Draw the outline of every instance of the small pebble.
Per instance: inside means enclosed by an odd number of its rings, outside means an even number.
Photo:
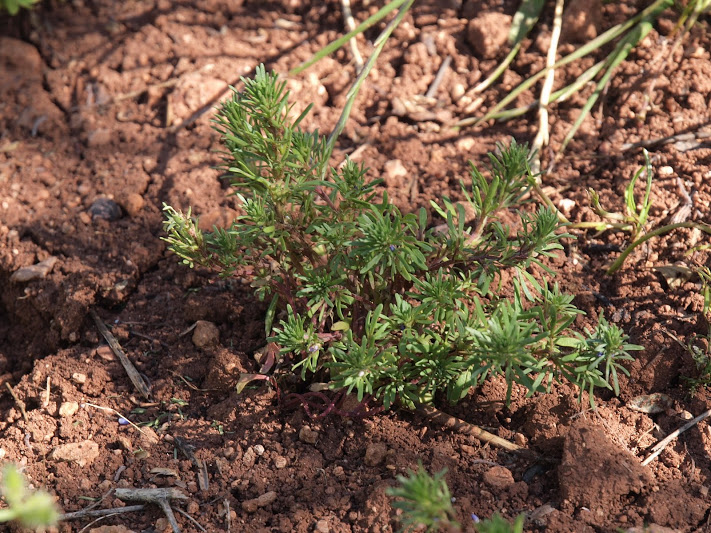
[[[567,215],[571,213],[572,209],[576,206],[576,202],[574,200],[567,198],[562,198],[558,203],[558,207],[563,213]]]
[[[287,460],[285,457],[281,456],[276,456],[274,459],[274,464],[275,468],[280,469],[284,469],[287,465]]]
[[[408,172],[400,159],[393,159],[395,160],[390,160],[385,163],[383,177],[388,184],[401,184],[401,179],[408,175]]]
[[[55,265],[58,259],[52,256],[36,264],[20,268],[13,273],[10,277],[10,281],[19,283],[20,282],[25,282],[46,277]]]
[[[101,345],[95,349],[95,354],[105,361],[112,361],[116,358],[111,348],[107,345]]]
[[[455,146],[458,151],[463,152],[468,152],[473,149],[477,142],[475,138],[470,136],[466,136],[461,138],[456,141]]]
[[[77,383],[79,384],[83,384],[86,382],[87,378],[86,374],[76,372],[78,373],[72,373],[72,380]]]
[[[234,456],[236,452],[235,448],[231,446],[226,448],[225,448],[223,452],[223,456],[228,459]]]
[[[264,446],[260,444],[258,444],[253,447],[254,451],[258,456],[262,456],[264,454],[265,450]]]
[[[111,221],[117,220],[122,217],[122,212],[120,206],[112,200],[104,197],[100,197],[95,200],[89,208],[88,212],[92,217],[93,220],[100,219]]]
[[[242,461],[245,467],[249,469],[253,467],[255,463],[256,459],[256,453],[253,447],[249,447],[245,452],[242,458]]]
[[[660,177],[668,177],[674,174],[674,169],[670,166],[663,166],[658,169],[657,174]]]
[[[121,202],[122,206],[129,216],[134,217],[140,213],[143,208],[145,204],[145,200],[140,194],[136,193],[130,193],[123,198]]]
[[[328,521],[324,519],[317,521],[314,531],[318,533],[329,533],[330,531],[330,527]]]
[[[68,417],[74,415],[78,411],[79,407],[78,402],[69,401],[71,402],[64,402],[60,405],[59,410],[59,417]]]
[[[504,489],[514,484],[514,479],[511,471],[504,467],[496,465],[483,474],[483,480],[486,484],[496,489]]]
[[[387,453],[388,449],[386,445],[381,442],[376,443],[372,443],[367,446],[364,459],[365,464],[369,466],[376,466],[380,464],[384,459]]]
[[[208,321],[200,320],[196,322],[196,326],[193,332],[192,341],[197,348],[204,348],[217,345],[219,342],[219,330],[215,324]]]
[[[313,430],[307,426],[303,426],[299,433],[299,440],[305,443],[312,444],[316,444],[319,434],[318,432]]]
[[[242,508],[247,512],[254,513],[258,508],[263,507],[272,503],[277,499],[277,493],[273,491],[267,492],[254,499],[248,500],[242,502]]]
[[[160,533],[164,531],[172,529],[166,517],[161,517],[156,520],[155,525],[155,530]]]

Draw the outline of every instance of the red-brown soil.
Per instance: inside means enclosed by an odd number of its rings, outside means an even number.
[[[445,468],[459,522],[472,532],[472,516],[528,514],[526,530],[558,532],[631,530],[651,523],[667,531],[710,531],[711,429],[705,420],[683,434],[647,467],[639,464],[656,441],[711,406],[711,395],[702,387],[692,399],[683,377],[696,375],[693,359],[677,342],[706,332],[698,279],[669,284],[653,267],[708,262],[708,252],[685,253],[708,239],[686,228],[653,240],[632,255],[618,274],[606,277],[604,269],[618,253],[597,245],[625,245],[626,234],[578,232],[555,263],[557,279],[587,314],[575,327],[590,327],[601,311],[646,349],[631,363],[619,397],[601,393],[593,413],[569,385],[529,399],[518,389],[509,408],[503,404],[504,383],[491,381],[457,406],[440,408],[527,448],[541,458],[513,454],[441,428],[412,413],[395,411],[362,420],[338,418],[310,419],[302,409],[281,409],[275,392],[263,385],[234,392],[236,376],[256,369],[252,354],[264,344],[264,305],[252,297],[248,279],[221,280],[213,273],[181,266],[162,241],[161,204],[194,209],[206,227],[228,223],[236,209],[216,171],[218,139],[209,122],[214,104],[261,62],[283,74],[343,32],[340,2],[206,0],[202,2],[74,0],[46,2],[16,18],[0,17],[0,199],[0,446],[3,460],[19,463],[33,484],[47,486],[65,512],[78,510],[103,497],[99,507],[124,506],[110,491],[115,488],[176,487],[190,498],[178,506],[209,531],[392,531],[399,524],[384,490],[420,460],[431,473]],[[363,146],[353,157],[368,164],[372,177],[384,176],[389,195],[406,211],[445,195],[455,199],[469,159],[481,164],[498,141],[532,142],[538,121],[533,112],[516,121],[454,131],[446,126],[472,102],[465,92],[491,71],[507,50],[498,48],[501,18],[485,12],[514,13],[516,2],[420,1],[397,30],[365,84],[335,155],[337,160]],[[553,165],[545,152],[543,187],[574,221],[594,220],[586,190],[592,186],[611,210],[621,210],[623,189],[643,161],[641,149],[624,145],[686,133],[686,138],[649,145],[655,172],[651,226],[668,222],[685,202],[679,184],[692,196],[691,220],[711,220],[711,146],[707,141],[711,96],[711,43],[705,19],[666,62],[675,15],[670,11],[625,62],[562,159]],[[288,82],[296,102],[316,104],[307,126],[331,131],[355,73],[347,47]],[[543,65],[551,21],[548,14],[502,81],[487,93],[478,114],[491,107],[519,81]],[[142,400],[99,334],[88,310],[99,313],[152,388],[153,401]],[[121,525],[132,531],[167,531],[162,511],[152,508],[101,520],[89,526]],[[635,13],[634,2],[594,5],[575,8],[603,29]],[[552,110],[552,147],[559,145],[591,88]],[[414,111],[403,105],[426,92],[447,55],[453,60],[433,105]],[[665,412],[651,415],[629,409],[632,397],[657,391],[673,399]],[[187,330],[200,319],[217,325],[220,341],[198,349]],[[46,277],[24,282],[11,279],[13,272],[51,257],[58,259]],[[210,485],[200,486],[196,466],[177,446],[183,438],[206,469]],[[84,443],[75,461],[61,461],[56,448],[71,443]],[[376,4],[356,1],[352,8],[359,21],[376,10]],[[582,73],[579,64],[558,74],[558,86]],[[370,52],[376,28],[358,40],[361,50]],[[81,530],[90,520],[61,523],[61,531]],[[141,430],[119,423],[119,413],[135,423],[153,422]],[[192,521],[177,514],[182,531],[199,531]],[[474,46],[467,36],[483,32],[491,38]],[[566,39],[587,36],[587,26]]]

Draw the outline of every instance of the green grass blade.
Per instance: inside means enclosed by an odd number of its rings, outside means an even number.
[[[477,85],[473,90],[473,94],[478,94],[484,91],[496,81],[505,71],[519,52],[523,40],[528,34],[538,20],[546,0],[523,0],[518,10],[514,16],[507,41],[513,46],[511,50],[506,57],[492,73],[482,82]]]
[[[508,38],[510,44],[515,44],[520,43],[523,39],[530,31],[537,22],[546,0],[523,0],[513,19]]]
[[[549,70],[559,68],[568,64],[593,52],[602,46],[624,34],[628,30],[633,27],[641,20],[651,16],[656,16],[663,10],[673,5],[673,0],[656,0],[655,2],[634,17],[623,23],[616,25],[563,58],[550,67],[546,67],[517,86],[510,94],[505,97],[482,118],[470,117],[457,122],[453,127],[461,127],[479,123],[491,119],[493,115],[498,113],[508,105],[523,92],[531,87],[540,79],[546,75]]]
[[[350,114],[353,104],[361,87],[363,82],[367,77],[392,32],[400,23],[414,2],[414,0],[406,0],[401,6],[397,14],[384,29],[374,42],[374,49],[371,55],[366,62],[362,70],[349,90],[343,110],[336,125],[327,140],[325,161],[327,161],[332,153],[336,140],[343,130]]]
[[[312,58],[293,69],[289,73],[290,76],[300,73],[328,55],[339,49],[353,37],[363,32],[383,19],[391,12],[410,0],[394,0],[384,6],[373,15],[360,24],[355,29],[329,44],[317,52]]]
[[[478,94],[482,92],[492,85],[506,70],[517,54],[522,44],[518,41],[513,47],[506,57],[492,73],[483,81],[472,89],[473,94]]]
[[[565,138],[559,150],[559,153],[563,152],[576,133],[582,123],[589,113],[600,95],[607,85],[614,71],[619,65],[628,55],[631,50],[649,33],[653,26],[651,22],[647,20],[643,20],[621,40],[606,61],[605,71],[598,83],[595,90],[583,107],[580,114]]]

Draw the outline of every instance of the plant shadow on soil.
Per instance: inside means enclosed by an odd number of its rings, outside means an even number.
[[[685,230],[651,241],[613,278],[602,274],[615,253],[590,251],[589,244],[623,246],[623,234],[581,235],[552,264],[564,289],[576,295],[575,304],[588,314],[575,325],[590,328],[601,311],[645,347],[621,383],[621,397],[600,393],[593,413],[568,385],[556,386],[552,394],[529,397],[516,388],[510,406],[504,406],[505,383],[492,380],[448,412],[534,450],[543,460],[520,457],[434,426],[411,412],[390,412],[363,420],[309,418],[302,409],[280,409],[275,391],[263,385],[234,393],[238,373],[257,370],[251,354],[264,344],[264,304],[253,298],[248,279],[221,280],[216,274],[179,265],[162,244],[161,205],[192,206],[206,227],[228,224],[238,211],[214,168],[219,141],[209,122],[210,108],[241,75],[249,75],[260,62],[285,73],[343,31],[339,2],[112,2],[45,2],[31,13],[0,20],[6,37],[0,37],[0,194],[0,381],[10,384],[28,419],[4,387],[0,401],[0,444],[4,459],[19,463],[33,483],[48,486],[66,512],[84,508],[87,498],[103,498],[102,507],[123,505],[109,493],[115,487],[175,486],[189,495],[185,510],[210,531],[271,531],[391,531],[398,523],[384,490],[420,460],[430,473],[445,468],[458,519],[470,532],[472,515],[528,513],[527,531],[612,531],[652,523],[685,532],[708,528],[711,433],[705,421],[684,434],[647,468],[638,467],[648,447],[711,404],[706,389],[691,398],[681,376],[694,375],[694,361],[667,333],[684,340],[704,332],[697,282],[688,279],[670,287],[651,267],[682,261],[708,261],[708,255],[683,256],[700,238]],[[404,100],[425,93],[446,54],[453,65],[437,96],[439,108],[461,117],[465,106],[456,87],[473,87],[496,63],[477,56],[467,38],[467,17],[499,8],[492,2],[417,3],[388,45],[364,88],[337,150],[337,159],[366,143],[358,157],[385,183],[389,196],[406,212],[444,196],[461,201],[458,187],[470,159],[479,165],[497,142],[532,140],[538,119],[531,113],[519,121],[453,133],[439,121],[393,114],[393,94]],[[623,64],[604,103],[543,182],[555,202],[572,199],[571,220],[593,220],[586,189],[599,191],[604,205],[619,209],[624,188],[643,160],[639,151],[622,152],[623,144],[700,131],[709,121],[711,67],[709,33],[695,30],[655,85],[652,110],[643,124],[633,119],[647,88],[640,75],[672,18]],[[711,149],[698,134],[698,147],[662,143],[650,148],[655,169],[672,168],[654,179],[652,220],[665,220],[679,208],[678,176],[693,194],[695,220],[709,220]],[[296,102],[316,104],[305,125],[327,132],[337,119],[354,71],[345,49],[288,82]],[[140,399],[87,314],[94,307],[152,387],[153,400]],[[543,60],[533,45],[517,59],[502,86],[487,94],[482,111]],[[165,528],[159,509],[103,521],[138,531]],[[627,407],[635,396],[655,392],[667,393],[673,401],[668,411],[650,416]],[[59,260],[47,277],[19,284],[9,279],[14,271],[52,256]],[[552,142],[560,144],[580,104],[574,100],[552,113]],[[219,330],[218,342],[199,349],[185,331],[198,320],[213,322]],[[117,220],[92,219],[89,211],[97,198],[110,198],[122,207]],[[209,487],[199,487],[195,465],[176,445],[176,437],[187,440],[209,473]],[[90,452],[67,462],[52,458],[57,446],[91,441]],[[408,176],[389,175],[387,162],[399,159]],[[118,413],[137,423],[153,423],[142,432],[120,423]],[[273,490],[277,498],[261,508],[252,502]],[[602,8],[605,22],[618,18],[611,5]],[[354,1],[354,14],[362,21],[368,9]],[[191,522],[178,515],[182,531],[197,531]],[[61,523],[60,530],[78,530],[87,523]],[[572,80],[578,75],[573,64],[559,76]]]

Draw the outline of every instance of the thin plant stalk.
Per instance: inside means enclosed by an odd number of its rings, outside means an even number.
[[[642,20],[650,16],[655,16],[660,12],[673,4],[673,0],[657,0],[634,17],[609,29],[549,67],[546,67],[523,82],[504,98],[483,117],[471,117],[461,120],[454,124],[455,128],[471,125],[475,125],[490,119],[494,114],[498,113],[508,105],[523,92],[532,86],[552,69],[557,69],[589,54],[597,50],[602,46],[619,37]]]
[[[408,0],[400,5],[400,9],[395,17],[388,24],[374,42],[374,50],[366,62],[347,94],[346,101],[339,119],[327,140],[326,151],[326,160],[330,157],[338,137],[342,132],[349,117],[355,100],[364,80],[365,80],[375,63],[385,44],[393,31],[400,23],[414,2],[414,0]],[[324,165],[323,172],[327,169]]]
[[[615,49],[608,57],[604,69],[605,71],[597,85],[595,90],[585,103],[578,117],[563,141],[559,149],[559,153],[562,153],[575,135],[597,100],[607,85],[615,70],[624,59],[628,56],[630,52],[649,32],[653,27],[651,19],[654,15],[650,14],[649,19],[645,18],[619,42]]]
[[[407,3],[411,5],[413,1],[407,0],[395,0],[383,6],[380,10],[360,24],[354,29],[338,39],[329,44],[320,50],[310,59],[288,72],[290,76],[297,74],[305,70],[323,58],[334,52],[350,41],[351,38],[363,32],[379,22],[391,12]]]
[[[508,40],[512,45],[512,49],[501,63],[487,78],[472,89],[471,93],[475,95],[482,92],[492,85],[505,71],[519,52],[523,40],[528,34],[538,20],[545,2],[544,0],[523,0],[519,9],[514,16],[509,34]]]
[[[578,77],[573,83],[556,91],[551,94],[549,104],[556,103],[561,103],[567,100],[571,95],[576,93],[586,84],[596,77],[604,66],[605,62],[604,60],[595,64]],[[498,120],[506,120],[520,116],[539,107],[541,101],[535,101],[528,105],[508,110],[501,111],[490,116],[491,119]]]
[[[631,252],[637,247],[650,239],[670,232],[676,229],[681,228],[697,229],[711,235],[711,226],[703,223],[693,222],[682,222],[674,224],[670,224],[647,233],[629,245],[605,272],[609,275],[613,274],[619,270]]]
[[[549,68],[554,65],[557,54],[558,44],[560,36],[562,23],[564,0],[556,0],[553,28],[551,35],[551,40],[547,56],[547,67],[549,67],[541,92],[539,100],[539,128],[536,136],[532,144],[530,153],[533,158],[532,165],[532,170],[534,174],[538,174],[540,170],[540,152],[543,147],[549,143],[548,106],[555,77],[555,69]]]

